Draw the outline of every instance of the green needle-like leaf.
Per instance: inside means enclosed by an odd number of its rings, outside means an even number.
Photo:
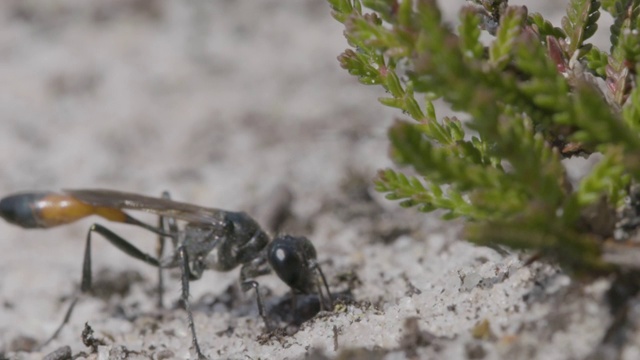
[[[388,131],[391,158],[399,165],[411,167],[412,176],[393,169],[381,170],[374,181],[377,190],[404,207],[411,207],[423,212],[438,211],[445,219],[462,217],[470,221],[466,228],[467,239],[478,244],[532,251],[557,262],[575,274],[599,274],[615,272],[618,265],[603,261],[604,244],[613,236],[615,223],[623,221],[626,231],[640,231],[640,220],[615,218],[638,210],[630,204],[630,189],[640,187],[640,35],[640,0],[602,0],[602,8],[614,16],[614,24],[611,28],[611,54],[585,43],[597,30],[600,2],[592,0],[570,0],[561,28],[555,26],[538,14],[529,14],[523,6],[509,6],[505,0],[476,0],[461,11],[457,33],[444,23],[436,0],[366,0],[360,1],[330,0],[335,18],[345,24],[345,35],[351,47],[339,57],[340,65],[364,84],[381,86],[387,93],[379,102],[398,109],[411,120],[398,120]],[[603,156],[591,172],[572,185],[562,161],[576,155],[588,156],[597,152]],[[460,113],[455,116],[438,116],[432,101],[440,98]],[[485,41],[482,30],[494,37]]]

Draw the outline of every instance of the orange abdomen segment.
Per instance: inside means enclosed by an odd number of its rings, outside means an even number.
[[[0,200],[0,216],[10,223],[26,228],[48,228],[73,222],[90,215],[98,215],[106,218],[112,221],[125,221],[127,215],[119,209],[104,207],[97,207],[80,201],[72,197],[72,196],[50,192],[35,192],[31,193],[23,193],[8,196]]]

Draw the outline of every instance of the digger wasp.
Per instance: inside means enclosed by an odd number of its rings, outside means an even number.
[[[255,220],[245,213],[209,208],[171,200],[166,192],[160,197],[152,197],[131,193],[99,189],[65,190],[59,192],[27,192],[10,195],[0,200],[0,216],[8,222],[24,228],[48,228],[70,223],[91,215],[96,215],[108,220],[138,226],[158,235],[157,256],[149,255],[104,226],[96,223],[89,228],[86,238],[80,293],[88,293],[92,287],[91,254],[92,234],[99,234],[126,254],[159,269],[159,305],[162,303],[162,269],[177,268],[181,269],[181,299],[184,304],[193,347],[199,359],[205,359],[198,343],[192,313],[189,302],[189,282],[200,278],[205,270],[229,271],[241,265],[240,284],[244,292],[255,288],[258,310],[266,325],[270,326],[255,278],[273,272],[297,294],[317,293],[322,307],[332,309],[332,296],[325,277],[318,263],[315,247],[306,237],[279,235],[271,239]],[[136,219],[123,210],[140,211],[159,215],[158,225],[154,226]],[[78,298],[78,293],[72,301],[61,325],[45,344],[55,338],[69,319]],[[173,251],[167,256],[163,256],[166,239],[170,241]],[[323,296],[323,288],[328,301],[326,305]]]

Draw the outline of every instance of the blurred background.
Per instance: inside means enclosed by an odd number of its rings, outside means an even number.
[[[336,58],[347,46],[340,24],[332,19],[326,1],[142,0],[83,1],[79,0],[3,0],[0,4],[0,195],[27,190],[54,190],[68,188],[105,188],[155,195],[169,189],[174,199],[212,207],[261,214],[274,190],[284,185],[293,194],[292,213],[302,225],[294,228],[313,240],[323,261],[330,259],[336,268],[354,266],[375,273],[405,265],[398,253],[428,253],[421,246],[390,250],[381,243],[371,247],[376,256],[362,250],[371,240],[370,222],[333,214],[348,206],[351,187],[372,198],[381,213],[400,213],[414,237],[441,235],[438,245],[455,240],[457,225],[443,224],[436,217],[403,212],[371,191],[370,181],[377,169],[392,165],[387,157],[386,129],[399,114],[375,101],[385,94],[379,89],[361,85],[338,66]],[[80,278],[80,269],[86,231],[95,218],[69,226],[43,231],[26,231],[0,222],[0,325],[0,351],[19,350],[24,337],[42,340],[54,331]],[[78,337],[85,319],[95,319],[114,333],[131,331],[132,324],[101,314],[104,304],[97,300],[83,300],[61,340],[48,349],[70,343],[75,352],[82,349]],[[125,256],[107,243],[96,238],[93,251],[94,269],[135,270],[154,280],[154,270]],[[237,271],[230,274],[207,273],[205,279],[193,284],[194,299],[206,292],[218,293],[237,281]],[[388,284],[366,282],[357,297],[392,303],[405,296]],[[529,10],[541,12],[557,25],[567,1],[529,1]],[[147,251],[154,251],[154,236],[137,229],[115,225],[113,229]],[[144,311],[153,311],[149,283],[141,286],[140,294],[126,297],[121,301]],[[453,22],[463,1],[440,1],[447,19]],[[198,313],[199,326],[211,326],[212,331],[224,330],[227,324],[207,325],[208,317]],[[186,327],[179,330],[180,346],[188,350]],[[419,266],[405,271],[410,275],[430,273]],[[275,280],[264,281],[281,292],[288,290]],[[172,281],[169,293],[177,298],[177,281]],[[175,328],[185,325],[178,313]],[[120,343],[128,336],[118,335]],[[447,115],[446,107],[438,115]]]

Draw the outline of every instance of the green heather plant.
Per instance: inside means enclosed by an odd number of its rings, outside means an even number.
[[[464,238],[478,244],[526,250],[555,261],[574,274],[606,274],[619,270],[623,265],[614,254],[634,249],[631,239],[640,223],[640,187],[635,185],[640,181],[640,91],[637,86],[640,61],[640,0],[614,0],[604,1],[570,0],[560,27],[556,27],[538,14],[530,14],[524,6],[509,6],[507,0],[476,0],[462,9],[459,16],[460,24],[455,30],[444,22],[435,0],[329,0],[334,18],[345,25],[345,37],[351,47],[338,57],[340,65],[364,84],[382,86],[389,96],[379,99],[382,104],[400,109],[408,119],[397,120],[390,128],[391,155],[396,163],[411,167],[412,176],[393,169],[381,170],[375,180],[376,189],[401,205],[425,212],[442,209],[446,219],[461,217],[467,219]],[[577,156],[588,156],[596,152],[602,157],[589,174],[572,186],[561,160]],[[609,12],[615,20],[611,28],[611,48],[602,50],[587,42],[596,31],[600,11]],[[463,121],[455,117],[437,117],[432,104],[433,99],[443,99],[452,109],[466,114]],[[640,257],[624,266],[640,267]],[[483,32],[488,34],[486,41],[480,39]]]

